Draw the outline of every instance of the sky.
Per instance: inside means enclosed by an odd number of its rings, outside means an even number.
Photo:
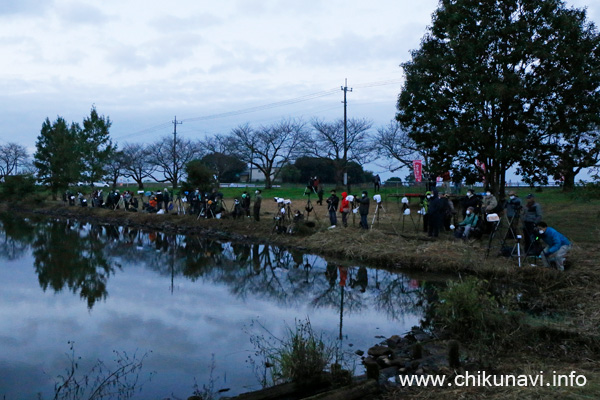
[[[225,134],[240,124],[267,125],[288,118],[335,120],[343,117],[343,85],[353,89],[347,94],[348,118],[368,118],[379,128],[394,118],[396,98],[401,88],[403,76],[400,64],[410,59],[410,49],[417,49],[438,4],[437,0],[380,0],[368,3],[363,0],[292,1],[274,0],[230,0],[226,1],[178,0],[167,2],[132,0],[77,1],[73,0],[1,0],[0,8],[0,144],[14,142],[24,145],[33,153],[41,125],[47,117],[53,122],[58,115],[69,121],[81,122],[89,113],[92,106],[112,120],[111,136],[117,143],[134,142],[150,143],[161,137],[172,135],[174,118],[184,123],[177,126],[178,135],[197,140],[219,133]],[[591,0],[568,0],[567,6],[588,7],[588,19],[600,25],[600,4]]]

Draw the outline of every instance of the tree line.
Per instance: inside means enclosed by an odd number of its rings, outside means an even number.
[[[362,182],[371,177],[361,167],[381,153],[378,136],[371,133],[372,122],[366,119],[348,119],[346,129],[342,120],[331,122],[315,119],[308,123],[299,119],[285,119],[269,125],[253,126],[248,123],[239,125],[226,134],[217,134],[198,140],[182,137],[164,136],[152,143],[126,143],[120,148],[110,137],[111,120],[92,107],[90,114],[81,125],[74,122],[68,124],[60,115],[53,123],[47,118],[44,122],[36,143],[33,165],[39,182],[47,186],[55,196],[73,183],[82,181],[91,185],[95,182],[106,181],[115,186],[120,176],[132,180],[143,190],[145,181],[165,182],[176,188],[193,174],[194,182],[213,180],[220,182],[238,181],[242,172],[250,167],[261,172],[264,177],[266,189],[272,187],[274,181],[281,178],[289,182],[307,182],[310,176],[318,175],[328,181],[343,184],[344,172],[348,173],[349,182]]]

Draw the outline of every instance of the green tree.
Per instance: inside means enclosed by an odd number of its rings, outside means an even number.
[[[216,176],[219,182],[238,182],[240,178],[240,174],[246,170],[246,163],[231,155],[218,152],[214,152],[206,155],[200,159],[207,167],[211,169]]]
[[[200,188],[202,190],[209,190],[214,180],[212,171],[200,160],[196,159],[189,162],[185,166],[185,172],[187,176],[187,181],[184,187],[188,189]]]
[[[293,165],[300,171],[300,183],[308,183],[310,178],[313,177],[318,176],[321,182],[331,183],[336,182],[336,169],[333,161],[329,159],[316,157],[305,157],[307,156],[298,158]]]
[[[78,180],[82,166],[81,159],[81,151],[79,138],[81,129],[78,124],[72,123],[69,127],[63,117],[57,117],[57,120],[52,124],[47,117],[42,126],[41,131],[36,143],[36,152],[34,156],[34,164],[37,170],[38,180],[49,187],[52,193],[53,198],[56,199],[59,190],[66,190],[69,184]]]
[[[529,183],[547,183],[548,175],[563,182],[563,189],[568,192],[574,188],[576,175],[585,168],[597,166],[600,158],[600,36],[595,26],[586,21],[586,10],[569,9],[561,11],[553,21],[555,25],[548,27],[547,54],[538,67],[542,74],[547,91],[544,95],[544,110],[547,115],[547,122],[542,133],[539,146],[525,148],[520,170]]]
[[[90,116],[85,118],[83,122],[83,128],[80,139],[83,161],[82,179],[91,185],[95,182],[103,180],[108,176],[108,165],[116,148],[112,143],[110,137],[109,130],[112,124],[109,117],[100,116],[94,105],[90,112]]]
[[[525,150],[543,148],[545,157],[540,161],[549,160],[549,152],[559,148],[547,145],[553,141],[573,142],[574,138],[590,132],[591,124],[573,124],[574,117],[565,118],[571,125],[560,123],[565,116],[583,112],[587,115],[598,114],[597,83],[593,94],[589,91],[593,84],[586,85],[586,97],[579,102],[562,98],[563,92],[574,96],[582,78],[583,66],[577,67],[564,58],[579,57],[572,53],[580,49],[593,50],[582,43],[583,36],[595,37],[593,25],[585,25],[584,11],[568,10],[561,0],[441,0],[430,27],[418,50],[412,51],[412,60],[402,65],[407,78],[399,96],[397,119],[420,149],[428,149],[432,171],[459,169],[466,178],[481,175],[494,191],[504,191],[506,169],[524,160]],[[590,57],[599,58],[595,49]],[[573,135],[566,135],[565,125]],[[558,91],[556,85],[566,85]]]

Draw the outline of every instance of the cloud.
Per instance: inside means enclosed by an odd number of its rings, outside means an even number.
[[[180,33],[167,36],[163,36],[136,45],[113,42],[108,48],[107,62],[118,72],[129,70],[140,70],[152,67],[164,67],[171,64],[176,64],[193,57],[198,47],[203,41],[200,35],[193,33]]]
[[[201,30],[208,27],[220,26],[224,21],[221,17],[207,13],[202,14],[198,14],[187,17],[180,17],[172,15],[163,16],[156,18],[149,22],[149,26],[153,27],[157,30],[161,32],[188,31]]]
[[[350,66],[361,65],[391,61],[398,65],[405,58],[409,50],[405,44],[415,42],[407,40],[409,36],[415,36],[414,31],[408,32],[404,29],[395,35],[385,36],[380,35],[374,36],[360,36],[352,32],[346,32],[342,35],[330,40],[311,39],[302,46],[290,47],[283,51],[285,55],[285,61],[295,65],[328,67],[341,65]]]
[[[53,5],[54,1],[50,0],[4,0],[0,2],[0,16],[27,15],[41,15]]]
[[[55,9],[64,27],[70,27],[80,25],[100,25],[109,21],[110,17],[98,8],[93,6],[79,3],[71,3],[63,7],[57,8]]]

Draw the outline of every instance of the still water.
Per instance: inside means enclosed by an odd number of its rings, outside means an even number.
[[[359,349],[365,351],[384,337],[404,333],[425,318],[430,287],[426,283],[402,274],[367,268],[352,263],[341,265],[316,256],[265,245],[251,245],[219,241],[204,237],[176,235],[60,220],[32,220],[2,214],[0,218],[0,399],[53,399],[56,379],[71,366],[70,354],[74,354],[81,372],[87,372],[99,359],[110,367],[118,354],[139,359],[146,355],[139,377],[142,390],[135,398],[143,399],[188,398],[195,388],[213,381],[215,390],[228,389],[227,396],[260,388],[256,374],[248,360],[256,352],[250,340],[251,335],[267,336],[266,331],[280,337],[299,320],[309,319],[314,330],[335,341],[350,354]],[[357,367],[357,373],[362,373],[359,356],[354,356]]]

